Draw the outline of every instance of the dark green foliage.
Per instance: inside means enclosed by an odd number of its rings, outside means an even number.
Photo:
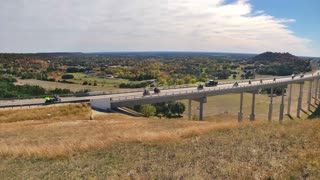
[[[71,74],[66,74],[62,76],[62,79],[73,79],[75,77]]]
[[[276,94],[277,96],[282,95],[282,88],[278,87],[274,87],[276,88],[273,88],[273,94]],[[261,93],[266,94],[271,94],[271,88],[264,88],[266,89],[262,89],[261,92]],[[286,89],[284,89],[284,93],[286,93]]]
[[[64,80],[59,81],[61,80],[57,81],[61,83],[71,84],[75,84],[76,83],[70,81]]]
[[[268,52],[261,54],[252,58],[251,61],[252,62],[256,65],[258,74],[277,75],[282,76],[301,73],[303,72],[307,72],[311,70],[310,63],[310,61],[305,59],[299,58],[288,53],[277,53]]]
[[[320,107],[319,105],[311,115],[310,114],[308,118],[311,119],[319,118],[320,116]]]
[[[121,83],[119,86],[119,88],[144,88],[148,86],[148,83],[144,82],[140,82],[142,83]]]
[[[235,74],[232,75],[233,79],[236,79],[237,75]]]
[[[56,81],[55,78],[51,78],[47,79],[47,81],[55,82]]]
[[[32,79],[43,80],[47,80],[48,78],[47,74],[43,73],[37,73],[29,72],[26,72],[18,74],[12,73],[9,74],[15,75],[19,75],[21,78],[22,79]]]
[[[170,118],[181,117],[181,115],[185,110],[185,105],[181,102],[164,102],[162,103],[158,103],[150,105],[147,105],[148,107],[143,107],[146,105],[141,105],[135,106],[133,108],[135,111],[140,112],[143,114],[145,113],[143,112],[149,111],[151,108],[148,106],[151,106],[155,108],[155,111],[152,116],[165,117]],[[153,113],[153,108],[152,111]],[[146,109],[143,109],[144,108]]]
[[[34,96],[41,95],[45,94],[45,89],[41,87],[37,86],[24,85],[22,86],[17,86],[12,83],[16,82],[17,81],[13,78],[0,78],[0,98],[4,98],[21,97]]]
[[[49,90],[48,93],[51,94],[69,94],[72,92],[68,89],[65,89],[57,88],[53,90]]]
[[[164,116],[169,118],[179,116],[185,111],[185,105],[181,102],[169,102],[167,103],[161,103],[153,104],[153,106],[155,106],[157,115],[160,114]]]
[[[13,98],[22,97],[39,96],[47,94],[68,94],[72,93],[69,89],[65,89],[55,88],[57,89],[47,91],[43,88],[38,86],[24,85],[14,85],[14,83],[17,80],[11,77],[0,77],[0,98]]]
[[[146,117],[154,116],[156,113],[156,108],[154,106],[150,105],[142,105],[141,108],[141,113]]]
[[[68,67],[66,71],[68,73],[72,73],[85,72],[85,69],[83,68],[72,67]]]
[[[246,71],[245,75],[244,73],[244,78],[247,79],[254,79],[255,77],[255,75],[251,72],[253,71]]]
[[[171,112],[171,113],[176,114],[178,114],[179,117],[185,110],[185,105],[181,102],[177,102],[175,103],[169,103],[169,108]]]

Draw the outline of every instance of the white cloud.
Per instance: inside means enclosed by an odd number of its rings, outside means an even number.
[[[267,14],[261,10],[253,11],[249,0],[239,0],[228,5],[222,0],[107,0],[54,0],[4,0],[0,7],[0,22],[2,26],[0,32],[0,51],[6,52],[11,51],[33,52],[42,51],[154,51],[158,50],[177,51],[205,51],[254,52],[258,53],[266,51],[289,52],[300,55],[315,55],[314,51],[309,47],[311,41],[297,36],[287,28],[287,23],[295,23],[294,19],[277,18]]]

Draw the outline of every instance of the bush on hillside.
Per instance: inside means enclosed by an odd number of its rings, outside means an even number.
[[[154,106],[150,105],[142,105],[141,108],[141,113],[146,117],[154,116],[156,113],[156,108]]]

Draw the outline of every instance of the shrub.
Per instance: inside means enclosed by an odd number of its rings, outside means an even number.
[[[119,88],[144,88],[148,86],[149,85],[145,82],[140,82],[142,83],[121,83],[119,86]]]
[[[70,74],[66,74],[62,76],[62,79],[73,79],[74,77],[74,76]]]
[[[141,108],[141,113],[146,117],[154,116],[156,112],[156,108],[154,106],[150,105],[142,105]]]
[[[171,112],[175,114],[178,114],[180,116],[185,110],[185,105],[181,102],[178,102],[174,103],[171,109]]]

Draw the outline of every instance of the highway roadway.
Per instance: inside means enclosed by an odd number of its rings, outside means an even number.
[[[65,97],[61,98],[61,103],[69,103],[83,101],[90,101],[90,99],[103,98],[112,98],[111,102],[113,101],[117,101],[125,99],[139,98],[143,98],[143,91],[139,92],[123,93],[117,94],[113,94],[93,96],[77,97]],[[44,105],[44,99],[25,99],[23,100],[4,100],[0,101],[0,109],[8,106],[27,106],[31,104],[38,105]],[[252,80],[251,84],[248,83],[248,81],[239,83],[238,87],[233,87],[234,83],[225,84],[221,84],[217,86],[213,87],[204,87],[204,89],[198,91],[212,91],[224,89],[227,89],[243,87],[260,85],[261,84],[260,80]],[[161,89],[159,96],[163,96],[182,93],[187,93],[198,92],[197,87],[185,87],[187,88],[169,89]],[[291,76],[287,76],[282,78],[277,78],[275,82],[274,79],[264,79],[262,83],[263,84],[278,82],[287,82],[289,85],[292,80]],[[319,76],[319,71],[311,74],[305,74],[303,78],[300,78],[300,75],[295,77],[294,79],[301,79],[301,80],[310,78],[314,76]],[[155,94],[150,91],[151,95],[149,96],[155,96]]]

